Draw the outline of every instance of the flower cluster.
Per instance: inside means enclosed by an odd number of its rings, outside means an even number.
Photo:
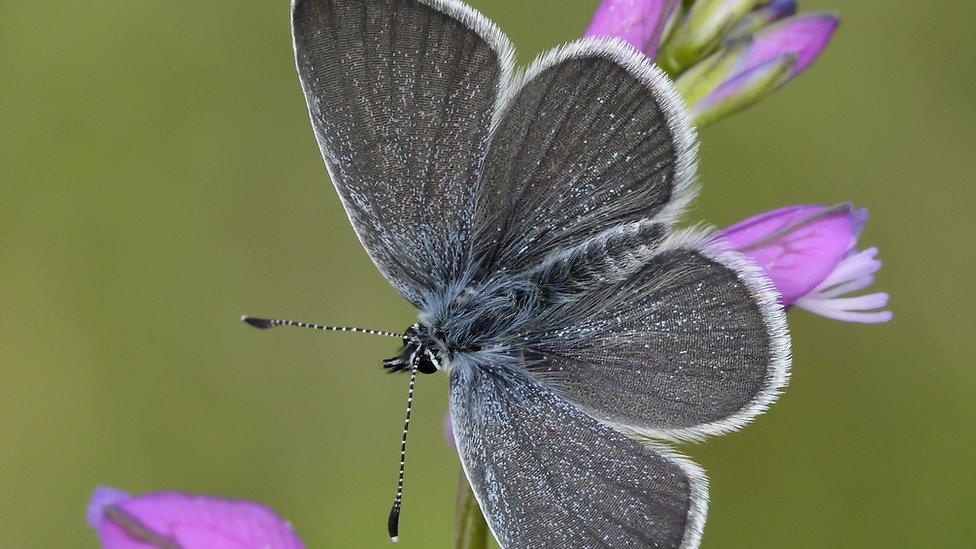
[[[710,124],[756,103],[810,67],[826,46],[838,25],[840,19],[829,13],[798,13],[795,0],[696,0],[692,2],[677,0],[603,0],[586,33],[590,36],[616,37],[627,41],[653,59],[673,77],[697,124],[701,126]]]

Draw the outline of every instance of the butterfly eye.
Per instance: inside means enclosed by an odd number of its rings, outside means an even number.
[[[418,356],[417,367],[417,371],[424,374],[433,374],[440,370],[440,361],[435,352],[428,348],[424,348],[422,354]]]
[[[418,365],[417,371],[424,374],[433,374],[438,371],[438,367],[429,359],[425,359],[420,361]]]

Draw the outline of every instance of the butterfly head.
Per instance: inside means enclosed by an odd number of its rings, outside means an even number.
[[[383,367],[391,373],[410,370],[416,368],[419,373],[432,374],[445,368],[444,351],[444,345],[436,331],[421,323],[415,323],[405,331],[402,339],[403,345],[397,355],[383,362]]]

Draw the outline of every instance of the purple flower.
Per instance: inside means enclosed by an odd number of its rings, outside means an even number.
[[[673,77],[695,120],[702,127],[754,104],[809,68],[826,47],[839,23],[838,16],[826,13],[797,14],[796,0],[698,0],[692,3],[675,0],[602,0],[584,36],[615,37],[626,41],[658,63]]]
[[[625,40],[652,59],[656,56],[658,47],[667,25],[679,4],[680,0],[603,0],[597,9],[589,27],[583,36],[615,37]]]
[[[264,505],[245,501],[226,500],[214,497],[171,492],[152,493],[133,497],[114,488],[100,487],[93,492],[87,511],[89,524],[95,529],[104,549],[140,549],[151,547],[174,549],[300,549],[304,546],[289,524]]]
[[[721,234],[730,244],[762,266],[782,295],[783,305],[796,306],[826,317],[853,322],[873,323],[888,322],[893,314],[883,308],[887,305],[888,293],[876,293],[853,297],[846,294],[864,289],[874,282],[874,274],[882,265],[876,258],[877,248],[861,251],[856,248],[858,238],[867,218],[866,209],[853,209],[848,203],[835,206],[811,205],[790,206],[751,217],[724,229]]]

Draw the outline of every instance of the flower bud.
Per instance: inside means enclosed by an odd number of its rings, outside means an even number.
[[[748,40],[742,40],[731,44],[690,68],[675,81],[677,90],[681,94],[689,108],[693,106],[720,86],[727,80],[730,74],[734,74],[746,52],[749,45]]]
[[[753,104],[801,73],[812,64],[826,46],[840,21],[835,16],[828,14],[803,14],[786,18],[763,29],[754,35],[728,41],[723,48],[687,71],[678,78],[677,85],[699,125],[706,125]],[[771,4],[766,8],[771,9],[778,6]]]
[[[828,13],[806,13],[786,18],[762,29],[754,35],[747,55],[744,59],[740,71],[744,71],[784,54],[791,53],[797,55],[797,63],[793,68],[789,78],[797,76],[808,68],[817,58],[826,47],[839,24],[839,17]]]
[[[771,93],[785,81],[798,62],[795,54],[787,53],[750,69],[726,81],[690,107],[692,117],[700,127],[706,126],[756,103]]]

